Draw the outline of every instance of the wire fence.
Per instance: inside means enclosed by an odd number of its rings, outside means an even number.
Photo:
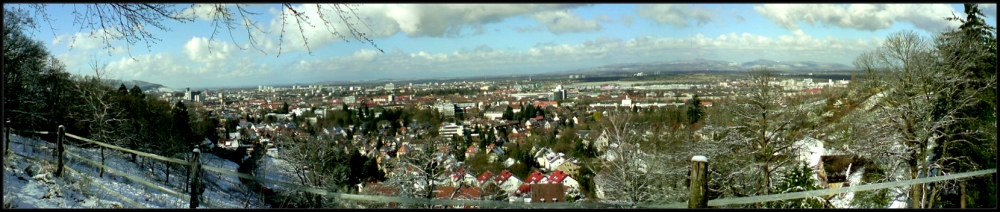
[[[548,202],[540,203],[482,200],[442,199],[431,199],[393,196],[365,195],[338,192],[328,189],[314,187],[236,172],[198,162],[198,166],[205,171],[211,171],[221,175],[232,176],[257,182],[263,182],[281,186],[287,189],[309,193],[334,199],[366,202],[414,204],[429,206],[437,205],[448,206],[472,206],[484,208],[688,208],[688,202],[665,203],[592,203],[570,202]],[[748,204],[833,195],[853,192],[892,188],[941,181],[995,174],[996,168],[984,170],[900,181],[835,188],[769,195],[709,200],[707,205],[711,207],[720,207],[729,205]],[[185,200],[191,200],[190,191],[180,192],[135,176],[136,174],[122,171],[89,159],[71,151],[63,151],[75,159],[88,164],[92,167],[101,168],[122,177],[145,186]],[[171,158],[121,147],[66,133],[65,136],[111,149],[117,150],[184,166],[191,166],[195,164],[181,159]],[[101,190],[105,190],[133,206],[144,207],[143,205],[101,185]],[[203,201],[199,204],[208,208],[224,208],[214,204]],[[11,130],[42,135],[51,133],[44,131],[33,131]],[[68,169],[79,175],[87,175],[76,170]],[[43,146],[35,147],[49,150],[54,148]]]

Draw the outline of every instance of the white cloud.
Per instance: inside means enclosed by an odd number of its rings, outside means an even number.
[[[210,21],[214,19],[215,10],[219,9],[221,7],[227,7],[231,5],[225,4],[192,4],[191,7],[186,8],[177,13],[177,16],[182,17],[189,18],[193,18],[197,19]]]
[[[203,37],[194,37],[184,45],[182,52],[188,56],[192,61],[203,63],[207,63],[224,62],[228,60],[235,54],[241,53],[243,52],[233,44],[228,42],[211,40],[211,41]]]
[[[622,14],[621,19],[622,23],[626,26],[624,27],[630,27],[632,23],[634,18],[633,17],[626,14]]]
[[[51,43],[51,46],[58,46],[59,44],[60,43],[65,40],[68,39],[69,36],[67,35],[60,35],[55,37],[54,37]]]
[[[94,33],[84,33],[78,32],[73,35],[70,41],[67,45],[70,48],[84,50],[99,48],[104,47],[106,44],[101,35],[106,31],[102,29],[92,32]],[[61,44],[61,38],[60,41]]]
[[[817,38],[798,30],[781,36],[766,36],[748,33],[732,33],[710,36],[700,34],[685,38],[644,36],[627,39],[600,37],[575,44],[559,43],[540,43],[534,47],[521,51],[503,51],[487,45],[470,46],[450,53],[435,53],[423,51],[405,52],[397,49],[383,54],[378,54],[371,50],[360,50],[349,56],[297,61],[288,65],[293,70],[302,70],[307,78],[383,78],[380,76],[407,77],[425,77],[509,74],[543,71],[554,71],[602,65],[610,63],[660,61],[699,58],[740,62],[762,59],[787,60],[807,60],[821,62],[836,62],[849,65],[859,53],[880,44],[877,39],[843,39],[832,37]]]
[[[468,28],[472,28],[474,34],[483,32],[482,25],[496,23],[510,17],[534,14],[540,12],[575,8],[583,5],[563,5],[545,4],[539,5],[519,4],[366,4],[354,8],[357,15],[364,18],[367,26],[358,24],[357,29],[372,38],[381,38],[388,37],[400,32],[412,37],[454,37],[463,36],[463,31]],[[297,20],[290,16],[286,21],[283,47],[292,50],[305,50],[303,35],[308,39],[309,48],[315,49],[343,39],[330,32],[337,32],[346,33],[349,28],[336,17],[331,5],[323,5],[321,10],[314,4],[306,4],[292,7],[297,11],[305,14],[305,20],[313,26],[303,24],[300,32]],[[292,14],[286,7],[279,11],[272,11],[276,16],[270,23],[270,31],[280,32],[282,27],[281,13]],[[317,12],[321,11],[329,22],[326,26]],[[569,30],[576,29],[570,25],[560,29]],[[353,39],[350,35],[346,35],[348,39]]]
[[[767,18],[771,19],[784,28],[791,30],[799,29],[799,21],[812,25],[818,24],[829,25],[845,28],[872,31],[889,28],[898,22],[910,23],[918,28],[932,32],[945,29],[949,27],[957,27],[956,23],[945,20],[944,17],[950,17],[954,11],[951,6],[944,4],[858,4],[844,5],[822,4],[769,4],[755,6],[754,10]]]
[[[591,32],[600,30],[602,28],[600,24],[598,24],[596,20],[586,20],[567,10],[561,11],[549,11],[539,12],[530,16],[534,19],[542,23],[552,33],[557,34],[579,32]]]
[[[162,53],[136,56],[136,61],[126,57],[111,63],[110,67],[126,78],[144,80],[174,87],[233,84],[273,83],[283,79],[289,82],[306,82],[333,79],[367,79],[391,77],[398,78],[415,77],[419,78],[509,74],[562,70],[591,67],[613,63],[659,61],[700,58],[741,62],[759,59],[790,60],[809,60],[821,62],[838,62],[847,65],[861,52],[879,45],[879,38],[861,39],[843,39],[831,37],[814,37],[799,29],[781,36],[766,36],[748,33],[731,33],[716,35],[697,34],[691,37],[663,37],[643,36],[627,39],[608,37],[598,37],[578,43],[540,43],[529,49],[512,51],[485,44],[476,45],[445,53],[422,51],[405,52],[396,48],[383,54],[367,48],[358,50],[349,55],[316,59],[292,59],[283,64],[262,62],[259,56],[248,54],[221,54],[230,51],[235,51],[235,45],[220,41],[211,41],[204,38],[192,38],[183,48],[183,53]],[[207,45],[213,45],[213,52],[207,52]],[[63,54],[60,58],[71,57]]]
[[[712,12],[705,8],[700,6],[681,5],[671,4],[657,4],[655,5],[637,5],[637,12],[640,17],[650,19],[660,24],[668,24],[680,28],[688,27],[691,21],[695,21],[697,25],[705,24],[713,20]]]
[[[147,54],[134,56],[134,59],[129,57],[122,57],[118,60],[108,63],[108,70],[120,76],[124,79],[131,79],[142,80],[161,84],[171,87],[195,87],[230,83],[245,84],[248,79],[259,79],[265,75],[274,72],[267,65],[247,56],[237,57],[232,57],[227,60],[208,63],[190,63],[177,53],[163,53]]]

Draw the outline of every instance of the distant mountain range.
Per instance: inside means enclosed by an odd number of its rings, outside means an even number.
[[[716,60],[694,59],[692,60],[680,60],[640,63],[621,63],[581,69],[547,72],[527,75],[547,75],[613,73],[613,72],[632,73],[644,72],[648,73],[665,72],[723,71],[746,71],[755,67],[769,67],[776,71],[807,72],[842,71],[854,70],[854,67],[841,64],[809,61],[780,61],[761,59],[741,63]],[[159,84],[136,80],[127,81],[109,80],[109,85],[116,88],[123,82],[128,89],[137,84],[145,92],[179,92],[184,90],[170,88]],[[355,81],[324,81],[310,84],[339,85],[362,82],[371,83],[401,81],[416,81],[437,80],[432,78],[422,79],[386,79]],[[467,77],[457,77],[461,79],[468,78],[480,78],[484,76],[471,76]],[[284,86],[299,85],[308,85],[299,83],[292,83]]]
[[[176,92],[181,90],[174,89],[158,84],[144,81],[136,80],[132,80],[128,81],[109,79],[111,80],[106,80],[107,84],[111,86],[116,89],[123,83],[126,87],[126,88],[131,89],[134,85],[138,85],[138,86],[142,91],[147,93],[152,92]]]
[[[667,72],[690,71],[746,71],[755,67],[769,67],[777,71],[808,71],[812,72],[823,71],[838,71],[853,70],[853,67],[837,63],[829,63],[809,61],[779,61],[760,59],[741,63],[715,60],[697,59],[691,60],[679,60],[658,62],[640,63],[621,63],[602,66],[591,68],[552,72],[546,74],[579,74],[609,72],[650,72],[663,71]]]

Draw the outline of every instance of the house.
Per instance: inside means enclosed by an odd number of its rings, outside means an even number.
[[[851,185],[848,181],[848,177],[853,170],[859,168],[854,166],[856,157],[853,155],[825,155],[821,157],[821,162],[818,169],[818,174],[820,181],[825,187],[830,188],[847,187]]]
[[[460,186],[456,187],[452,186],[441,186],[434,189],[435,199],[443,199],[466,200],[482,200],[483,196],[483,191],[481,188],[472,186]],[[474,208],[478,208],[478,206],[454,205],[435,205],[434,208],[440,208],[438,209],[449,208],[464,208],[469,209]]]
[[[381,196],[397,196],[399,193],[399,189],[392,186],[376,182],[370,182],[366,183],[359,189],[362,194],[376,195]],[[388,208],[396,208],[397,203],[393,202],[388,203]]]
[[[546,180],[545,178],[545,183],[550,184],[561,184],[567,187],[566,189],[575,188],[579,188],[579,183],[573,178],[567,174],[561,171],[554,171]]]
[[[477,185],[477,178],[470,173],[464,168],[458,168],[458,169],[452,172],[451,175],[450,182],[452,186],[471,185]]]
[[[518,188],[523,182],[507,170],[504,170],[496,176],[493,179],[496,184],[500,186],[500,188],[508,194],[514,194]]]
[[[396,153],[398,158],[412,151],[408,144],[404,144],[406,143],[402,144],[401,144]]]
[[[476,178],[477,185],[480,187],[486,187],[484,186],[488,183],[494,183],[492,180],[494,176],[494,174],[487,170],[488,171],[484,171],[480,176]]]
[[[821,157],[820,167],[817,170],[817,174],[820,179],[820,184],[825,188],[833,188],[848,187],[855,183],[860,183],[861,178],[864,174],[864,166],[869,163],[864,159],[854,155],[825,155]],[[850,203],[854,197],[853,192],[849,192],[838,195],[829,195],[824,197],[837,208],[845,207],[849,207]],[[852,179],[852,176],[857,178]]]
[[[478,153],[478,149],[476,145],[471,145],[466,148],[465,155],[466,158],[470,158],[473,156],[477,153]]]
[[[240,146],[240,143],[238,139],[220,139],[218,145],[220,147],[224,149],[230,150],[234,150]]]
[[[589,131],[584,135],[580,137],[585,139],[583,139],[584,144],[590,145],[590,142],[594,142],[593,145],[598,152],[602,152],[609,146],[610,140],[607,133],[602,131],[596,132]],[[578,132],[578,134],[582,132]]]
[[[606,199],[606,193],[613,190],[609,185],[614,185],[615,182],[612,182],[611,177],[611,173],[610,169],[606,168],[598,172],[593,178],[594,182],[594,193],[597,199]]]
[[[535,184],[539,183],[546,178],[546,176],[537,170],[535,170],[526,178],[525,183],[531,184]]]
[[[545,169],[548,170],[552,170],[566,162],[564,153],[555,153],[551,152],[548,154],[546,154],[545,159]]]
[[[564,185],[560,183],[556,183],[554,184],[531,184],[530,187],[531,197],[530,195],[531,202],[565,202]]]
[[[555,168],[556,171],[561,171],[569,175],[575,175],[579,174],[579,172],[580,166],[574,162],[564,162]]]

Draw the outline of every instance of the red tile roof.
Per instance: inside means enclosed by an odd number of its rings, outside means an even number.
[[[478,200],[482,197],[483,191],[480,187],[464,186],[459,189],[459,192],[452,198],[463,199],[471,199]]]
[[[494,180],[498,185],[503,183],[509,179],[513,174],[507,170],[503,170],[500,174],[495,177]]]
[[[568,175],[560,170],[557,170],[549,176],[548,181],[548,183],[562,183],[562,182]]]
[[[364,188],[365,190],[373,192],[380,195],[387,196],[395,196],[399,194],[399,189],[395,188],[391,186],[375,182],[377,183],[366,183],[365,187]]]
[[[489,171],[485,171],[477,178],[477,182],[481,184],[492,178],[493,178],[494,175]]]
[[[433,192],[435,193],[435,199],[451,199],[451,197],[455,192],[456,188],[451,186],[437,186]]]
[[[456,170],[453,173],[452,177],[454,181],[462,180],[461,179],[466,175],[467,171],[464,168],[460,168]]]
[[[526,182],[526,183],[530,183],[533,184],[537,183],[543,179],[546,178],[545,176],[536,170],[533,172],[527,177]]]

